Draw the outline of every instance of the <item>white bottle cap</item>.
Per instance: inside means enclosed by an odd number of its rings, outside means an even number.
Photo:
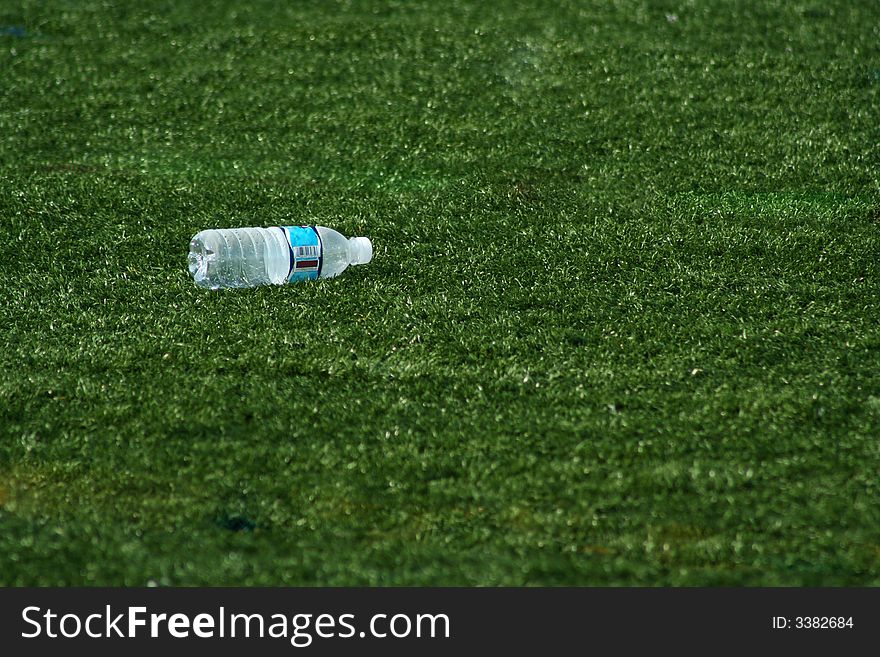
[[[364,264],[368,263],[372,260],[373,250],[370,239],[366,237],[352,237],[349,241],[352,265]]]

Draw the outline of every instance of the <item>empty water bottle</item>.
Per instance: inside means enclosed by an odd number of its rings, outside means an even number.
[[[366,264],[371,261],[373,252],[370,240],[365,237],[346,238],[335,230],[320,226],[280,226],[282,227],[203,230],[191,239],[188,259],[190,272],[198,286],[213,289],[250,287],[269,284],[276,284],[321,278],[331,278],[340,274],[350,265]]]

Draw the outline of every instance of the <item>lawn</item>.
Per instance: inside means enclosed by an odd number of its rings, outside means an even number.
[[[223,2],[12,0],[0,9],[0,584],[33,585],[880,585],[880,3],[855,1],[629,0],[578,2],[374,1]],[[373,239],[375,260],[332,281],[214,293],[195,287],[186,270],[187,243],[201,228],[322,224]]]

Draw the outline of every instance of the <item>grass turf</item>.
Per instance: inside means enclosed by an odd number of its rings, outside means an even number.
[[[880,7],[875,3],[758,1],[472,2],[203,2],[51,2],[5,2],[0,9],[0,290],[0,582],[7,584],[548,584],[797,585],[880,584],[880,128]],[[332,282],[219,293],[197,290],[185,271],[187,239],[201,228],[313,222],[373,238],[376,259]]]

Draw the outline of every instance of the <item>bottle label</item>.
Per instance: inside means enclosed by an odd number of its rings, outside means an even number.
[[[320,274],[323,262],[323,248],[322,241],[315,226],[282,226],[288,241],[290,252],[290,267],[287,281],[293,282],[303,280],[316,280]]]

